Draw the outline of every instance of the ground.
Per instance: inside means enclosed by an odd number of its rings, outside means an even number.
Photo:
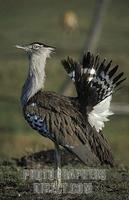
[[[94,168],[100,170],[105,170],[106,178],[102,178],[99,180],[93,180],[89,179],[84,183],[92,183],[93,189],[91,193],[87,194],[82,194],[77,192],[77,194],[63,193],[56,194],[50,193],[46,194],[41,192],[38,194],[34,192],[34,183],[41,183],[44,181],[38,181],[35,179],[31,179],[24,175],[26,170],[40,170],[51,169],[53,165],[53,150],[38,153],[18,159],[7,161],[2,161],[0,167],[0,200],[7,199],[5,200],[12,199],[20,199],[22,200],[29,199],[33,200],[42,199],[48,200],[47,199],[55,200],[54,199],[58,200],[63,199],[78,199],[82,200],[84,199],[91,200],[89,199],[96,200],[129,200],[129,169],[127,168],[117,166],[117,167],[111,169],[110,167],[98,167]],[[63,161],[62,165],[64,169],[68,169],[68,170],[72,169],[72,165],[78,169],[90,169],[81,165],[79,161],[73,157],[69,156],[69,154],[63,153]],[[72,182],[76,183],[80,182],[80,178],[79,180],[75,180]],[[67,163],[71,163],[68,166]],[[101,177],[105,177],[104,175]],[[25,177],[27,177],[25,181]],[[76,191],[78,190],[74,190],[74,192]]]
[[[22,116],[22,112],[20,102],[20,98],[21,88],[26,77],[27,65],[27,58],[25,54],[14,47],[17,44],[24,44],[35,41],[43,42],[56,47],[56,53],[48,60],[46,68],[46,77],[45,90],[54,91],[59,92],[67,77],[65,72],[61,64],[61,59],[66,58],[68,55],[78,59],[86,41],[92,18],[96,0],[82,0],[78,1],[72,0],[67,3],[65,1],[57,0],[53,0],[53,6],[50,0],[24,0],[7,0],[1,2],[0,11],[0,22],[1,26],[0,33],[0,46],[1,50],[0,57],[0,83],[1,87],[0,92],[0,144],[0,156],[3,158],[8,158],[15,156],[19,157],[28,153],[51,148],[52,146],[49,142],[43,139],[26,124]],[[101,35],[96,52],[100,54],[102,59],[105,57],[113,60],[114,65],[119,64],[120,70],[125,72],[125,76],[129,77],[128,40],[129,27],[128,25],[129,17],[128,13],[129,1],[124,2],[121,0],[115,0],[109,2],[109,7],[105,16]],[[122,164],[127,165],[129,164],[129,156],[126,152],[129,145],[129,115],[115,115],[110,118],[110,122],[106,123],[104,131],[105,136],[108,138],[114,153],[114,155],[117,160],[121,160]],[[78,28],[69,32],[64,29],[63,22],[63,15],[69,11],[73,11],[77,16],[78,20]],[[129,100],[129,79],[128,79],[122,84],[122,89],[114,94],[113,102],[128,104]]]

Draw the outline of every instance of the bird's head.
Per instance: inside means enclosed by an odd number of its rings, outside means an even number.
[[[55,52],[55,47],[49,46],[43,43],[37,42],[33,42],[33,43],[26,45],[16,45],[16,48],[22,49],[30,56],[34,54],[37,55],[35,54],[39,55],[42,55],[47,58],[48,57],[49,57],[51,53]]]

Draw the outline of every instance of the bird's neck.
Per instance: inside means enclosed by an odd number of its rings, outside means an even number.
[[[21,102],[22,106],[25,106],[31,97],[33,97],[37,92],[43,88],[44,88],[45,76],[45,71],[46,57],[44,55],[40,55],[34,54],[36,55],[29,56],[29,68],[27,78],[23,86],[22,91],[21,98]]]

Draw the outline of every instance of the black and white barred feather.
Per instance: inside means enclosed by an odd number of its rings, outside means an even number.
[[[66,71],[71,78],[74,82],[77,92],[80,103],[86,111],[88,116],[88,120],[91,125],[95,127],[97,131],[101,130],[104,126],[104,122],[108,120],[108,116],[112,114],[114,114],[109,110],[110,108],[110,103],[112,96],[113,92],[117,89],[116,88],[126,79],[121,77],[123,77],[123,72],[117,74],[118,66],[118,65],[111,67],[112,61],[109,61],[107,64],[105,59],[101,62],[100,63],[100,58],[98,54],[95,58],[89,51],[87,54],[84,54],[82,62],[78,63],[72,59],[68,57],[68,59],[67,60],[63,60],[62,63]]]

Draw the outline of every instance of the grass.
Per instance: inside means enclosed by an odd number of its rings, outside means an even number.
[[[88,1],[84,0],[76,1],[72,0],[68,2],[56,0],[31,0],[25,1],[7,0],[5,1],[0,1],[0,22],[1,26],[0,33],[0,46],[1,50],[0,57],[0,83],[1,87],[0,94],[0,143],[1,147],[0,154],[3,157],[19,156],[26,153],[25,149],[28,148],[33,150],[42,148],[46,141],[28,127],[23,118],[22,115],[19,98],[21,89],[27,68],[27,60],[24,54],[13,47],[14,44],[27,43],[34,41],[42,41],[57,47],[57,54],[53,56],[51,60],[48,61],[46,70],[47,76],[45,87],[46,90],[50,90],[59,91],[66,77],[66,75],[60,63],[60,60],[68,55],[78,58],[84,45],[89,28],[95,3],[95,0]],[[128,41],[128,36],[129,28],[128,24],[129,18],[128,13],[129,1],[124,2],[121,0],[113,0],[110,4],[103,28],[100,41],[97,50],[103,57],[112,58],[114,62],[120,64],[120,70],[124,71],[127,77],[129,76]],[[106,125],[105,134],[109,139],[117,159],[127,165],[129,161],[127,152],[127,148],[129,144],[129,129],[128,116],[116,116]],[[63,26],[63,15],[67,10],[72,10],[77,14],[79,21],[79,28],[73,32],[67,32]],[[113,100],[119,102],[128,103],[129,97],[128,88],[129,90],[129,80],[128,78],[123,85],[125,87],[115,95]],[[45,148],[51,147],[49,141]]]
[[[92,183],[93,189],[92,193],[88,194],[55,194],[47,193],[49,194],[42,193],[36,194],[38,193],[34,193],[34,189],[33,184],[36,183],[41,183],[44,181],[38,181],[30,179],[25,180],[23,177],[23,168],[19,167],[14,164],[8,164],[8,167],[5,163],[4,165],[0,166],[0,186],[4,186],[0,188],[0,198],[1,200],[6,199],[22,199],[20,200],[29,199],[33,200],[36,199],[49,199],[53,200],[54,199],[59,200],[63,199],[77,199],[81,200],[85,199],[90,200],[90,199],[97,200],[95,199],[100,200],[104,199],[108,200],[112,199],[115,200],[128,199],[129,191],[129,172],[128,168],[111,169],[107,169],[106,172],[106,180],[91,180],[88,182]],[[41,168],[35,168],[35,169],[39,170],[37,169],[44,170]],[[71,182],[78,183],[74,181],[73,181]],[[66,167],[63,168],[67,169]],[[81,182],[81,180],[78,181]]]

